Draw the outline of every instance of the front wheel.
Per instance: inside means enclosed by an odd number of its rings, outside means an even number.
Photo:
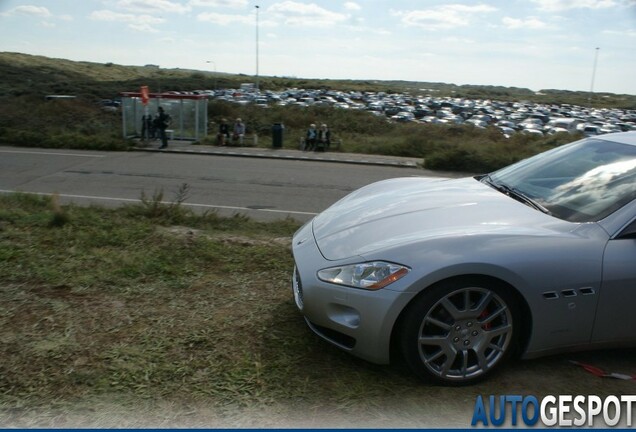
[[[439,383],[449,385],[461,385],[470,384],[484,378],[500,366],[510,355],[516,345],[518,330],[519,309],[510,288],[497,283],[468,283],[464,281],[450,281],[432,287],[424,291],[406,310],[398,336],[400,349],[407,364],[418,376]]]

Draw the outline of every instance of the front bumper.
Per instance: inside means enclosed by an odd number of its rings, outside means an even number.
[[[391,333],[400,313],[413,297],[414,293],[397,291],[386,288],[374,291],[345,287],[324,282],[318,279],[317,272],[326,267],[364,261],[362,257],[356,257],[345,262],[335,262],[326,260],[319,251],[311,231],[311,224],[308,224],[294,236],[293,251],[296,267],[292,276],[292,287],[296,304],[312,330],[323,339],[354,355],[374,363],[387,364],[390,360]]]

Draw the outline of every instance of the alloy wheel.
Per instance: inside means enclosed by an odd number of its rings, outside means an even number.
[[[511,310],[503,299],[491,290],[479,287],[468,287],[453,291],[443,296],[429,309],[421,322],[417,341],[420,360],[428,371],[433,375],[447,381],[467,381],[485,374],[503,359],[510,345],[513,331],[513,318]]]

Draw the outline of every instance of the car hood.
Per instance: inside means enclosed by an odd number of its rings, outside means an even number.
[[[410,177],[383,181],[361,188],[337,202],[313,220],[313,233],[321,253],[327,260],[340,260],[406,244],[434,238],[483,234],[532,235],[555,235],[558,231],[571,230],[573,225],[544,214],[521,203],[472,178],[444,180]]]

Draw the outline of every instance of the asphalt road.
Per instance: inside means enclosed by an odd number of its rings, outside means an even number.
[[[188,197],[184,204],[199,210],[213,210],[222,215],[244,213],[258,220],[271,220],[288,217],[306,221],[348,193],[364,185],[387,178],[424,175],[422,169],[308,161],[249,158],[192,154],[131,152],[104,152],[0,147],[0,191],[5,193],[17,191],[44,194],[58,193],[63,203],[73,202],[82,205],[92,203],[107,206],[113,206],[138,201],[144,192],[148,197],[162,190],[166,201],[173,201],[180,186],[189,184]]]

